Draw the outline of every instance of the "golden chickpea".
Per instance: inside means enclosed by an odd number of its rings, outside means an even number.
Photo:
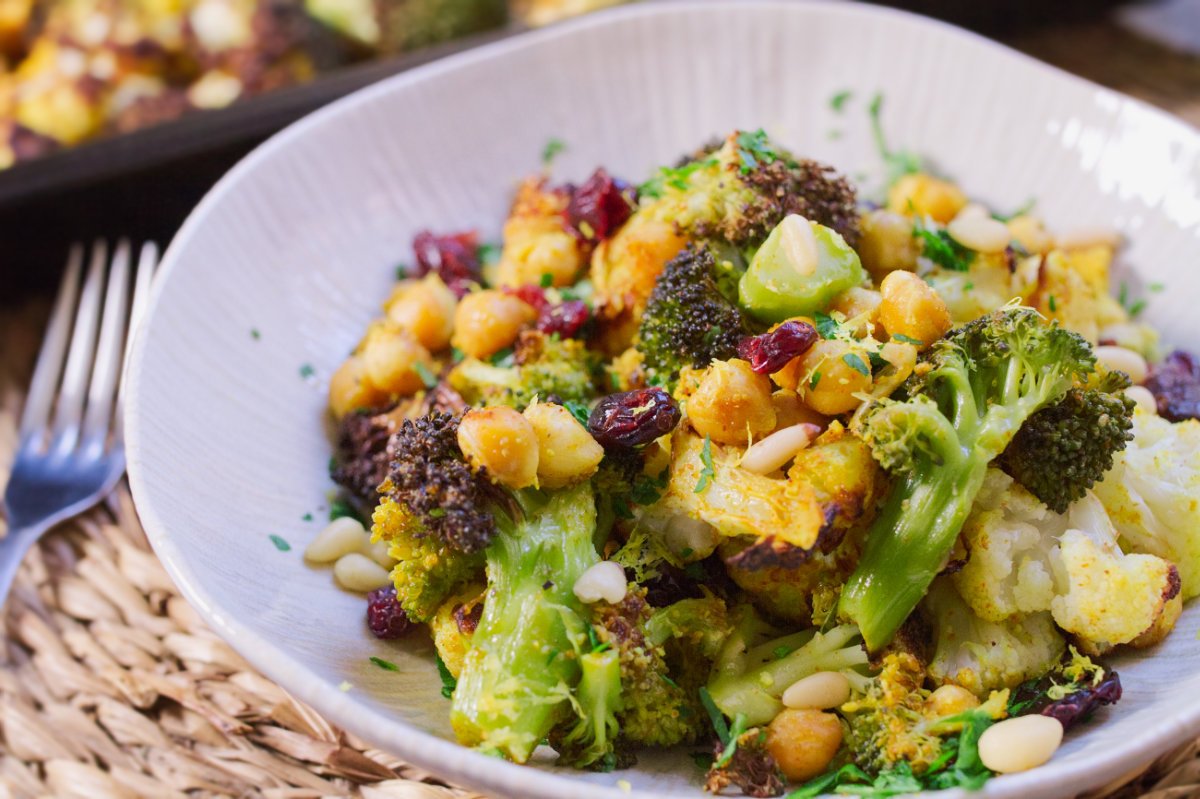
[[[468,294],[459,303],[455,311],[452,343],[469,356],[482,359],[489,357],[514,343],[522,327],[534,321],[537,315],[534,308],[516,297],[500,291],[484,290]]]
[[[798,371],[800,377],[798,390],[805,405],[816,412],[829,416],[851,411],[862,402],[857,395],[870,391],[872,383],[868,357],[864,351],[859,351],[848,342],[839,340],[823,340],[817,342],[800,360]]]
[[[730,361],[717,361],[711,364],[701,377],[698,385],[687,401],[687,415],[694,429],[700,434],[720,443],[745,445],[750,437],[771,432],[775,428],[776,418],[771,399],[771,385],[767,376],[755,374],[747,362],[735,359]]]
[[[358,409],[378,407],[387,401],[387,394],[374,386],[367,377],[365,364],[361,356],[353,355],[339,366],[330,379],[329,392],[329,405],[333,414],[340,418]]]
[[[438,351],[448,346],[453,330],[457,298],[436,273],[431,273],[419,281],[407,281],[397,286],[384,308],[389,319],[401,327],[410,331],[419,342],[430,351]]]
[[[918,241],[912,236],[913,224],[909,218],[889,210],[880,209],[864,213],[861,222],[861,234],[859,244],[857,248],[862,264],[877,282],[889,272],[899,270],[912,271],[916,269],[920,248]]]
[[[921,342],[921,348],[928,347],[950,329],[952,322],[948,308],[937,292],[922,279],[909,272],[893,272],[885,278],[880,287],[882,298],[879,310],[879,321],[891,337],[901,336]]]
[[[497,271],[497,281],[500,286],[515,287],[528,284],[541,284],[544,275],[549,275],[552,286],[567,286],[574,282],[583,263],[582,255],[577,239],[559,226],[555,229],[515,229],[511,221],[505,231],[505,244]]]
[[[787,389],[778,389],[771,394],[771,401],[776,413],[776,430],[794,426],[803,423],[814,424],[824,428],[828,423],[828,418],[816,412],[804,405],[799,395],[795,390]]]
[[[429,371],[433,372],[433,362],[429,353],[413,336],[410,332],[389,322],[379,322],[372,325],[366,335],[361,350],[367,378],[373,386],[381,391],[402,396],[412,394],[424,387],[424,383],[416,365],[421,364]]]
[[[842,744],[843,730],[841,723],[835,714],[814,709],[784,709],[768,724],[766,748],[789,780],[800,782],[809,780],[824,772]]]
[[[465,414],[459,425],[457,436],[459,445],[467,462],[477,469],[484,468],[493,480],[511,488],[522,488],[536,485],[539,461],[539,447],[538,438],[530,422],[515,409],[503,406],[488,408],[473,408]]]
[[[537,471],[538,485],[547,488],[558,488],[587,478],[595,473],[604,455],[604,450],[566,408],[557,404],[539,402],[525,408],[524,415],[532,427],[537,439],[539,453]]]
[[[934,690],[927,701],[930,708],[937,716],[950,716],[965,712],[979,706],[979,699],[970,691],[956,684],[945,684]]]
[[[1042,221],[1037,217],[1026,214],[1009,219],[1007,225],[1011,235],[1028,253],[1041,254],[1049,252],[1054,246],[1054,239],[1045,228]]]
[[[877,322],[878,310],[881,300],[881,296],[879,292],[869,289],[858,287],[852,287],[838,295],[834,300],[831,306],[831,310],[841,312],[850,326],[855,336],[864,336],[868,331],[868,327]]]
[[[917,173],[903,176],[893,184],[888,194],[888,210],[908,216],[928,216],[940,223],[945,224],[952,220],[968,202],[964,193],[954,184],[927,174]]]

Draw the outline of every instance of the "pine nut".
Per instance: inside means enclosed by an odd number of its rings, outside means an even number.
[[[613,604],[621,602],[626,594],[627,584],[623,568],[617,563],[610,561],[602,561],[587,569],[576,581],[572,591],[580,601],[590,604],[603,600]]]
[[[785,707],[796,709],[808,708],[822,710],[836,708],[848,701],[851,689],[848,679],[838,672],[818,672],[799,680],[787,688],[782,695],[782,702]]]
[[[1032,714],[1003,720],[986,729],[978,741],[978,749],[981,760],[986,767],[999,773],[1011,773],[1029,770],[1048,762],[1061,744],[1064,731],[1062,724],[1054,718],[1037,714]]]
[[[958,213],[954,219],[986,218],[990,218],[991,214],[986,207],[979,203],[972,202],[963,207]]]
[[[388,585],[390,579],[388,570],[361,553],[355,552],[341,556],[334,565],[334,578],[340,585],[348,590],[365,593]]]
[[[947,225],[947,231],[952,238],[967,248],[983,253],[994,253],[1003,252],[1011,240],[1011,236],[1006,225],[988,216],[964,216],[960,215]]]
[[[1114,249],[1120,246],[1122,239],[1121,233],[1113,228],[1097,226],[1087,226],[1071,230],[1057,237],[1057,246],[1063,250],[1080,249],[1101,245]]]
[[[820,428],[814,424],[802,423],[776,431],[748,448],[741,462],[742,469],[758,474],[768,474],[780,468],[811,443],[820,433]]]
[[[385,568],[389,570],[396,564],[396,560],[391,557],[389,553],[389,544],[384,541],[371,542],[369,539],[359,552]]]
[[[360,551],[369,544],[369,537],[367,532],[358,520],[348,517],[341,517],[330,522],[306,547],[304,555],[305,559],[314,563],[330,563],[349,553]]]
[[[795,270],[802,276],[809,276],[816,272],[819,259],[818,247],[810,222],[799,214],[789,214],[780,224],[780,247]]]
[[[1145,359],[1139,354],[1126,348],[1117,346],[1104,345],[1095,347],[1094,353],[1099,366],[1108,371],[1120,371],[1126,373],[1134,384],[1142,384],[1148,376],[1148,366]]]
[[[1157,402],[1155,397],[1149,390],[1142,386],[1135,385],[1130,387],[1125,390],[1125,395],[1134,400],[1138,407],[1146,413],[1157,414]]]

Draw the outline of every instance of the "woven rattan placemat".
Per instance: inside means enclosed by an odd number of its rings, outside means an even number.
[[[106,799],[209,797],[265,797],[283,799],[348,796],[370,799],[477,799],[477,793],[445,786],[432,776],[339,730],[260,675],[209,630],[178,593],[146,542],[124,485],[106,505],[64,525],[41,542],[24,563],[4,613],[5,640],[0,655],[0,798],[51,797]],[[1023,49],[1176,110],[1197,122],[1200,62],[1155,50],[1103,25],[1081,30],[1052,32],[1015,43]],[[35,303],[19,311],[0,311],[0,486],[5,482],[15,442],[16,421],[45,318],[45,304]],[[1200,742],[1183,742],[1178,750],[1092,795],[1089,799],[1177,799],[1200,796]],[[1130,70],[1114,74],[1113,56]],[[1120,74],[1141,76],[1125,83]]]

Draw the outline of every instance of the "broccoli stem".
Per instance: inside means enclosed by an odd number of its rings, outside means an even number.
[[[451,720],[459,740],[506,756],[523,763],[556,724],[570,712],[573,692],[581,677],[579,653],[588,649],[583,607],[572,591],[578,576],[600,560],[592,540],[597,512],[589,483],[544,497],[536,492],[520,496],[525,518],[515,524],[504,522],[502,513],[497,515],[500,531],[486,552],[489,587],[482,612],[453,697]]]
[[[923,470],[906,475],[894,488],[869,533],[859,566],[843,588],[839,610],[858,623],[868,650],[876,651],[890,640],[925,594],[933,580],[945,564],[946,557],[968,516],[975,497],[983,483],[989,460],[985,457],[962,458],[955,468],[939,468]]]
[[[613,745],[620,731],[617,714],[623,707],[619,651],[611,649],[588,652],[580,657],[582,673],[576,694],[578,719],[563,740],[563,746],[574,767],[591,767],[606,771],[611,770],[615,764]]]

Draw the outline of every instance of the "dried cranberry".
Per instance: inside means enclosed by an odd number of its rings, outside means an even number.
[[[1180,349],[1169,354],[1163,361],[1152,368],[1144,386],[1155,396],[1159,415],[1173,422],[1200,418],[1200,364],[1192,354]]]
[[[543,288],[533,284],[526,284],[515,288],[505,287],[504,292],[516,297],[532,307],[540,313],[546,309],[549,303],[545,295]]]
[[[588,421],[588,429],[597,442],[606,448],[612,447],[631,448],[645,445],[672,431],[680,421],[681,413],[676,403],[667,392],[660,388],[653,387],[608,395],[601,399],[592,411]]]
[[[481,280],[481,266],[478,254],[478,237],[474,231],[437,235],[427,230],[419,232],[414,238],[413,247],[416,263],[413,275],[419,277],[434,271],[460,297],[469,291],[469,284]]]
[[[1057,719],[1067,729],[1090,717],[1098,707],[1116,703],[1122,697],[1122,687],[1118,672],[1107,668],[1099,684],[1093,685],[1088,681],[1082,684],[1072,683],[1064,685],[1054,672],[1039,679],[1022,684],[1013,693],[1011,704],[1020,707],[1018,715],[1040,714]],[[1051,698],[1052,693],[1059,698]]]
[[[580,239],[591,242],[603,240],[612,235],[630,216],[636,203],[636,190],[624,181],[611,177],[604,168],[598,168],[583,184],[574,190],[566,210],[567,223]]]
[[[590,312],[586,304],[579,300],[568,300],[562,303],[543,308],[536,323],[536,329],[549,335],[557,333],[563,338],[570,338],[578,336],[590,320]]]
[[[408,618],[398,601],[395,586],[389,586],[368,593],[367,621],[371,632],[379,639],[394,639],[404,635],[415,626]]]
[[[770,332],[740,340],[737,348],[738,354],[745,360],[749,362],[753,371],[759,374],[769,374],[779,371],[794,358],[807,352],[820,336],[812,324],[796,321],[787,321]]]

